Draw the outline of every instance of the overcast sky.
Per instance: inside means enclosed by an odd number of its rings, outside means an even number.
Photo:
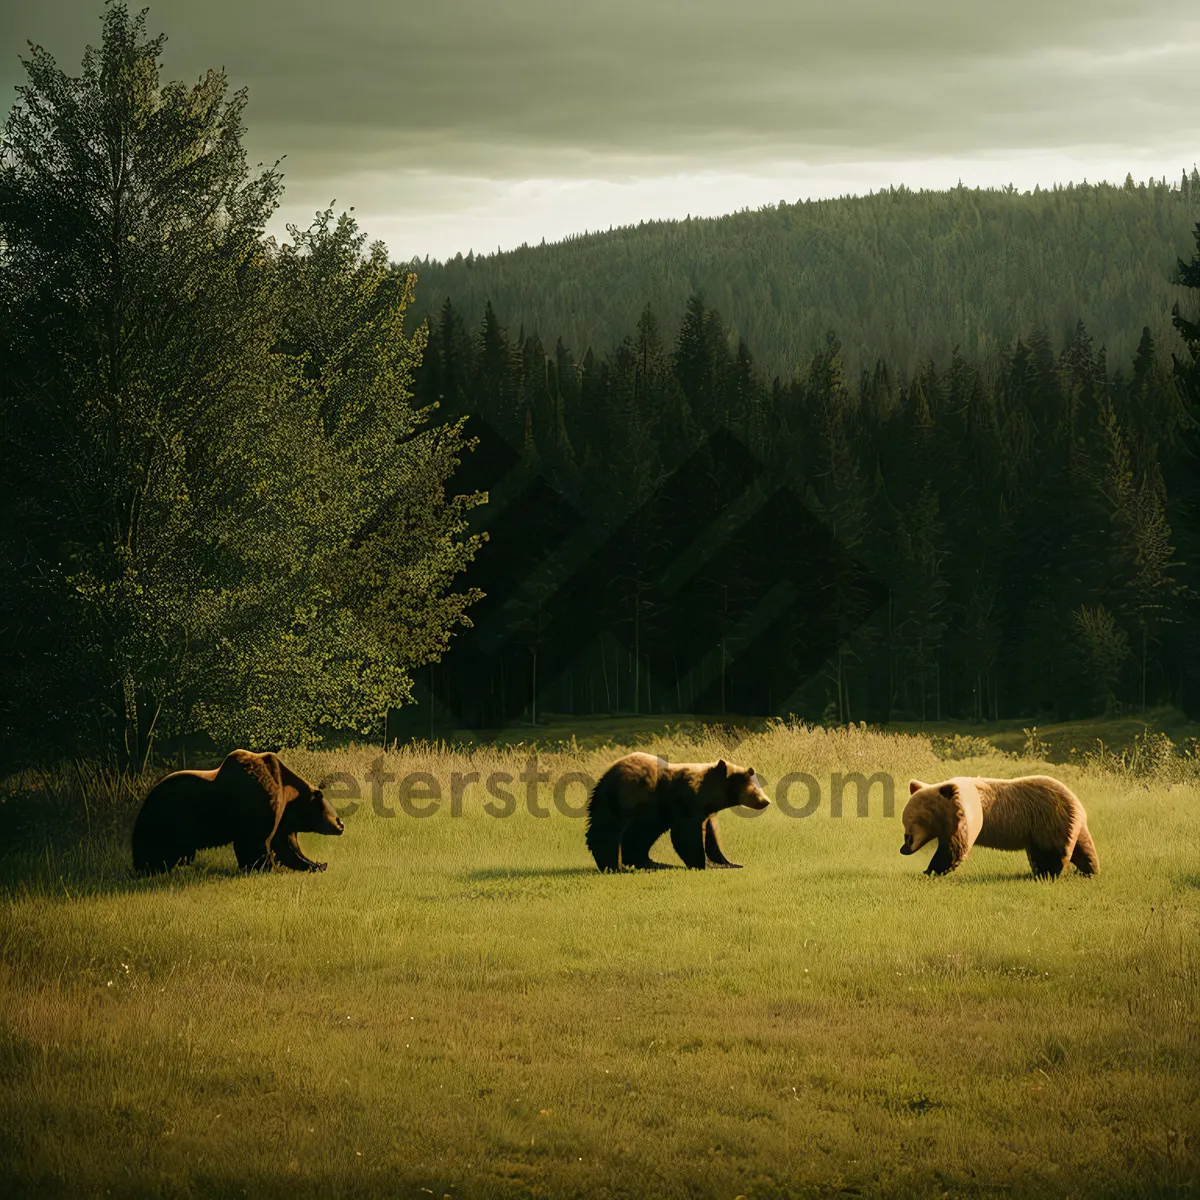
[[[193,81],[208,67],[225,67],[233,90],[247,85],[250,162],[286,155],[286,199],[272,230],[283,237],[287,220],[306,225],[317,208],[354,206],[362,228],[386,241],[394,259],[486,252],[645,219],[705,215],[889,186],[1032,185],[1179,175],[1200,160],[1200,7],[1173,0],[586,0],[150,0],[147,33],[166,32],[165,76]],[[28,39],[43,45],[69,74],[77,74],[85,44],[101,42],[101,0],[4,0],[0,7],[0,112],[12,104]]]

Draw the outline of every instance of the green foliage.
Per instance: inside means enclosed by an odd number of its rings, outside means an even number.
[[[39,46],[25,64],[30,77],[6,123],[0,154],[0,298],[4,319],[4,458],[10,469],[2,519],[5,560],[18,564],[0,591],[3,632],[18,651],[3,724],[9,742],[118,747],[126,762],[141,760],[156,733],[205,729],[220,741],[259,745],[310,740],[328,725],[370,726],[409,695],[409,667],[439,653],[470,596],[448,597],[448,582],[473,552],[456,538],[466,501],[445,501],[442,488],[464,445],[459,428],[422,429],[429,413],[411,410],[407,385],[423,343],[401,332],[412,283],[394,283],[381,247],[359,267],[352,224],[319,223],[295,248],[276,251],[261,236],[282,188],[276,169],[249,178],[242,146],[244,91],[225,101],[225,76],[211,71],[193,88],[158,80],[162,37],[146,40],[143,20],[116,3],[105,13],[103,46],[86,52],[81,77],[69,78]]]
[[[1176,370],[1186,382],[1193,399],[1200,399],[1200,313],[1185,313],[1178,301],[1172,308],[1172,322],[1176,330],[1186,343],[1191,361],[1174,359]],[[1197,250],[1189,263],[1177,258],[1177,270],[1173,282],[1194,292],[1200,290],[1200,222],[1196,222],[1194,237]]]
[[[991,757],[1000,753],[988,738],[974,735],[967,735],[955,732],[950,734],[935,734],[929,737],[931,747],[939,760],[950,760],[959,761],[981,757]]]
[[[1091,607],[1082,604],[1073,614],[1076,635],[1085,666],[1099,695],[1099,701],[1106,714],[1112,713],[1116,706],[1115,690],[1123,668],[1132,655],[1128,635],[1118,624],[1113,614],[1102,605]]]
[[[1013,340],[1028,329],[1046,328],[1056,341],[1068,337],[1081,317],[1117,361],[1131,358],[1146,319],[1159,343],[1170,337],[1171,273],[1180,244],[1200,215],[1200,174],[1183,185],[1151,180],[1132,188],[1084,183],[1028,192],[958,187],[945,191],[890,189],[872,195],[786,204],[709,219],[657,221],[489,255],[458,256],[445,262],[413,260],[421,282],[420,316],[434,314],[447,296],[469,324],[478,323],[489,300],[504,321],[584,350],[617,345],[648,303],[667,326],[679,326],[696,291],[722,313],[733,348],[740,339],[753,349],[763,372],[787,381],[830,329],[837,328],[851,378],[881,359],[909,374],[929,357],[948,362],[956,348],[980,368],[994,369]]]
[[[602,356],[575,357],[560,338],[552,358],[536,336],[513,342],[493,309],[473,346],[459,312],[447,301],[430,339],[438,358],[423,364],[414,388],[422,402],[445,396],[455,413],[477,413],[487,460],[517,459],[499,474],[511,494],[540,474],[599,541],[622,528],[622,567],[591,590],[588,613],[604,625],[596,644],[580,648],[575,628],[539,626],[539,643],[576,659],[559,679],[544,678],[538,709],[565,712],[798,712],[813,720],[1067,719],[1125,705],[1196,704],[1190,664],[1200,662],[1193,608],[1198,585],[1200,510],[1190,442],[1198,426],[1149,334],[1144,334],[1128,376],[1109,372],[1107,356],[1080,322],[1057,354],[1043,331],[1016,340],[993,372],[957,354],[908,376],[882,361],[856,379],[848,375],[839,338],[829,335],[787,385],[759,374],[745,344],[732,349],[720,318],[696,295],[667,355],[648,309],[639,323],[654,332],[652,351],[628,337]],[[770,520],[801,500],[809,512],[887,586],[886,598],[816,671],[805,657],[814,638],[813,609],[802,603],[761,634],[762,657],[752,660],[724,618],[728,599],[748,612],[782,580],[836,596],[838,614],[853,610],[859,589],[852,571],[790,559]],[[761,478],[709,528],[683,510],[654,527],[643,505],[719,430],[728,430],[761,464]],[[446,695],[526,696],[528,674],[516,612],[493,617],[493,653],[446,666]],[[530,560],[544,597],[576,569],[557,526],[525,521],[493,529],[498,562]],[[643,613],[640,600],[702,538],[723,544],[665,606]],[[678,657],[724,643],[727,651],[720,695],[697,701],[678,668]],[[486,569],[479,585],[496,598],[514,595],[513,579]],[[506,718],[493,708],[466,719],[493,728]],[[637,649],[609,667],[613,637]],[[691,621],[682,654],[673,639]]]
[[[1195,781],[1200,779],[1193,738],[1178,749],[1167,733],[1147,728],[1135,734],[1133,744],[1124,750],[1116,751],[1109,747],[1101,740],[1097,740],[1095,748],[1084,752],[1082,762],[1087,767],[1112,774],[1162,784],[1183,780]]]
[[[1045,761],[1048,757],[1050,746],[1038,733],[1036,725],[1031,728],[1023,728],[1026,740],[1020,756],[1025,759],[1040,761]]]

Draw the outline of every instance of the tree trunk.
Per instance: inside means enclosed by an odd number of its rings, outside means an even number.
[[[633,709],[636,716],[640,710],[640,584],[635,590],[634,637],[634,704]]]
[[[918,652],[921,664],[920,675],[921,717],[922,724],[924,724],[926,719],[927,691],[924,656],[923,651],[923,639],[919,639],[918,646]]]
[[[1146,689],[1147,667],[1147,633],[1146,626],[1143,624],[1142,631],[1141,682],[1141,709],[1144,715],[1146,709]]]
[[[123,766],[130,770],[137,759],[139,748],[139,739],[136,686],[131,672],[127,668],[123,680],[124,726],[124,759]]]
[[[145,772],[150,756],[155,736],[157,721],[161,715],[162,707],[161,703],[156,704],[155,712],[148,729],[145,741],[145,749],[142,757],[141,768],[142,772]]]

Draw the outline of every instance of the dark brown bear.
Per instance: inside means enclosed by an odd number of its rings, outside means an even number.
[[[167,775],[150,790],[136,819],[132,843],[134,868],[141,873],[155,873],[193,862],[197,850],[233,843],[239,866],[244,869],[269,870],[277,864],[300,871],[323,871],[327,864],[306,858],[297,841],[299,831],[340,836],[345,826],[320,791],[285,766],[275,754],[233,750],[217,769],[204,771],[184,770]]]
[[[650,860],[651,848],[662,834],[669,832],[674,849],[688,868],[737,867],[725,858],[719,845],[715,815],[719,811],[743,805],[761,811],[770,803],[756,781],[753,768],[740,768],[726,763],[669,765],[665,760],[637,751],[617,761],[607,770],[594,789],[588,805],[587,845],[600,871],[614,871],[625,867],[656,869],[665,865]]]

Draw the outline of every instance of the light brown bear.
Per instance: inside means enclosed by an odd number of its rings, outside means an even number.
[[[756,810],[766,809],[770,802],[757,782],[753,768],[740,768],[721,760],[714,764],[673,764],[646,753],[634,752],[613,763],[598,782],[589,801],[586,842],[600,871],[615,871],[625,867],[656,869],[665,866],[650,859],[651,848],[661,835],[669,831],[673,847],[688,868],[703,869],[707,865],[724,868],[740,866],[726,859],[719,845],[715,816],[719,811],[743,805]]]
[[[901,853],[908,856],[936,837],[939,843],[925,874],[944,874],[957,868],[973,845],[1006,850],[1025,851],[1035,876],[1058,876],[1070,860],[1082,874],[1093,875],[1099,871],[1098,857],[1088,829],[1084,806],[1068,787],[1052,777],[1041,775],[1007,779],[956,777],[937,785],[910,780],[910,797],[902,816],[905,835]]]

